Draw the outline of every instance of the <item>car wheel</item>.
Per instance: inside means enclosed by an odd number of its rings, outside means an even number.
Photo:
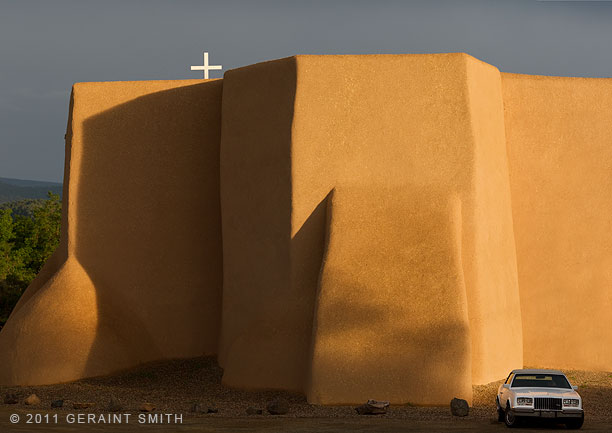
[[[519,423],[518,419],[515,415],[514,411],[511,409],[509,405],[507,405],[506,408],[504,415],[504,422],[507,427],[512,428],[517,427]]]
[[[567,428],[570,429],[579,429],[583,426],[584,420],[584,414],[581,418],[575,419],[568,419],[565,423]]]
[[[497,420],[498,422],[502,422],[504,421],[505,413],[502,409],[499,403],[499,401],[496,397],[496,401],[497,415],[498,415]]]

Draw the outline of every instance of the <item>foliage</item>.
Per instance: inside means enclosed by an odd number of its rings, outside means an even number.
[[[29,217],[22,214],[13,214],[13,208],[8,206],[0,210],[0,326],[4,324],[23,292],[38,273],[47,259],[55,250],[59,244],[61,217],[61,204],[59,195],[49,192],[47,200],[40,204],[31,206]]]
[[[23,216],[27,217],[32,218],[35,210],[41,207],[46,203],[46,199],[25,199],[17,201],[2,203],[0,203],[0,212],[5,209],[11,209],[13,217],[19,216]]]

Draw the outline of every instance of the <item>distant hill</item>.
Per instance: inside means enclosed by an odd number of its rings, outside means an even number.
[[[0,203],[13,202],[20,201],[26,199],[46,199],[48,191],[50,191],[61,196],[62,190],[62,184],[60,183],[39,181],[5,178],[0,177]]]

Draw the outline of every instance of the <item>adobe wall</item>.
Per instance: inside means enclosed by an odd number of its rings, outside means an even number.
[[[612,371],[612,192],[612,140],[610,136],[612,113],[612,79],[551,77],[502,74],[508,151],[509,159],[523,324],[525,366],[549,367]]]
[[[313,328],[311,382],[307,389],[309,402],[324,404],[355,403],[372,398],[400,403],[439,404],[449,399],[449,393],[470,400],[472,393],[471,365],[471,339],[462,255],[462,215],[461,200],[445,191],[420,192],[403,186],[367,185],[337,186],[328,200],[328,228],[325,256],[317,298]]]
[[[222,116],[221,169],[221,195],[223,250],[223,276],[222,321],[218,360],[224,371],[223,382],[229,385],[250,388],[274,388],[301,390],[301,374],[308,362],[305,357],[309,342],[309,335],[305,328],[310,326],[310,320],[304,317],[303,300],[290,287],[290,250],[291,168],[289,157],[295,86],[295,63],[293,59],[285,59],[228,71],[224,75]]]
[[[73,89],[67,137],[61,245],[22,298],[0,335],[0,384],[25,385],[54,383],[109,373],[147,361],[168,358],[190,357],[216,353],[219,328],[222,277],[219,187],[219,160],[221,81],[177,81],[78,83]]]
[[[39,385],[110,373],[151,360],[218,354],[225,384],[246,389],[282,389],[304,392],[311,403],[351,404],[374,398],[414,404],[447,404],[453,396],[471,400],[471,385],[492,382],[521,366],[611,370],[612,358],[610,323],[612,270],[610,201],[612,148],[607,134],[612,113],[612,79],[559,78],[500,74],[496,68],[462,53],[421,55],[297,56],[226,71],[223,80],[84,83],[74,85],[68,126],[60,245],[21,299],[0,335],[0,384]]]
[[[319,341],[329,340],[323,315],[326,284],[318,287],[319,272],[359,276],[364,268],[351,260],[344,268],[331,270],[323,259],[326,235],[345,228],[325,225],[327,200],[333,189],[346,184],[363,188],[364,198],[350,206],[373,207],[377,191],[394,186],[417,198],[430,193],[431,205],[445,207],[454,195],[461,202],[461,242],[461,251],[448,251],[450,263],[460,257],[464,281],[449,291],[454,294],[445,311],[449,323],[468,319],[470,326],[458,343],[458,353],[469,353],[470,362],[448,359],[462,384],[487,382],[503,376],[513,366],[522,363],[520,318],[507,169],[499,170],[495,164],[506,163],[499,71],[463,54],[363,56],[300,56],[228,71],[224,79],[222,158],[222,200],[224,255],[223,332],[220,351],[225,384],[255,388],[272,385],[288,389],[306,390],[311,402],[335,404],[359,402],[369,392],[392,395],[395,403],[428,403],[452,398],[450,389],[428,395],[405,392],[405,385],[418,375],[436,383],[435,372],[416,369],[409,372],[401,366],[401,356],[389,362],[396,367],[389,374],[406,379],[374,388],[363,385],[358,392],[347,392],[347,383],[362,380],[370,358],[379,359],[383,355],[367,351],[366,333],[352,343],[362,351],[351,357],[334,349],[333,359],[322,351]],[[395,274],[390,267],[387,300],[409,295],[413,289],[427,293],[448,285],[446,273],[438,275],[432,264],[431,279],[417,289],[405,287],[413,270]],[[359,327],[369,316],[346,314],[337,306],[330,328]],[[363,238],[374,242],[382,229],[376,220],[361,228]],[[397,353],[423,350],[423,341],[404,340]],[[386,269],[388,257],[382,253],[369,269]],[[498,337],[502,321],[512,326],[503,343]],[[381,289],[371,279],[365,289],[374,298]],[[328,347],[346,347],[340,333]],[[342,296],[352,300],[354,288],[347,283]],[[416,206],[403,199],[404,210],[408,215]],[[358,370],[350,360],[357,356],[365,363]],[[358,308],[361,297],[342,308]],[[467,314],[458,296],[458,292],[467,301]],[[407,326],[422,326],[406,318]],[[334,371],[339,383],[329,383]],[[424,311],[432,305],[426,303],[419,307]],[[471,399],[469,386],[463,397]]]

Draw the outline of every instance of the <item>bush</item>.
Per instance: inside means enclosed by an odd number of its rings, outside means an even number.
[[[47,200],[33,210],[31,216],[13,215],[13,210],[9,203],[0,212],[0,327],[4,324],[24,291],[40,270],[46,261],[59,245],[61,218],[61,203],[59,195],[49,192]]]

